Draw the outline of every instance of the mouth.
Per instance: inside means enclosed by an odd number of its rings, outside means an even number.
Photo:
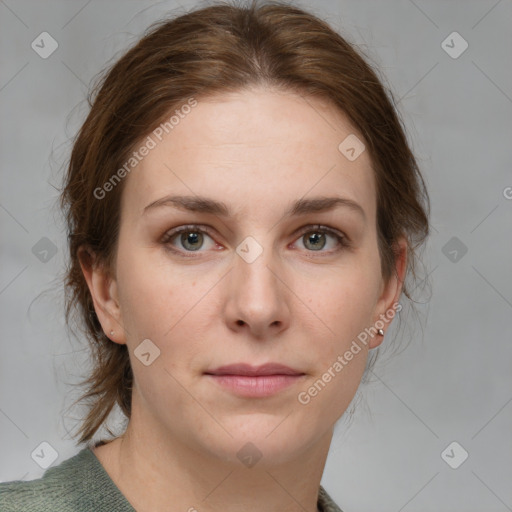
[[[204,375],[212,380],[223,389],[242,397],[266,397],[271,396],[303,380],[305,373],[281,364],[275,363],[270,363],[256,367],[243,363],[238,363],[231,365],[223,366],[212,370],[206,371]]]

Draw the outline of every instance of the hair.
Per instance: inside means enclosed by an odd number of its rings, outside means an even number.
[[[226,92],[240,92],[254,86],[262,86],[325,100],[340,109],[360,132],[370,156],[377,186],[377,228],[382,274],[387,280],[395,270],[398,237],[406,236],[408,253],[406,275],[416,276],[417,250],[428,236],[430,203],[426,187],[410,147],[391,92],[384,88],[376,73],[355,47],[315,15],[284,2],[253,2],[244,6],[221,2],[168,19],[161,20],[149,27],[143,37],[102,74],[88,96],[89,113],[74,139],[60,197],[60,205],[66,221],[69,256],[64,278],[66,323],[70,325],[72,316],[87,338],[93,359],[92,371],[81,384],[87,387],[80,400],[87,400],[88,410],[75,437],[80,436],[79,442],[90,441],[117,404],[126,417],[130,419],[133,378],[127,346],[115,343],[106,337],[96,314],[91,295],[80,266],[80,255],[83,247],[110,272],[115,269],[123,180],[99,201],[95,194],[127,160],[134,147],[168,117],[170,112],[193,97],[199,99]],[[405,281],[401,292],[412,300]]]

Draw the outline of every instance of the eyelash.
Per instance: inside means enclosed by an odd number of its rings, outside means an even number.
[[[165,233],[161,241],[162,244],[166,245],[166,249],[182,257],[191,258],[198,257],[193,253],[197,251],[185,251],[185,253],[172,247],[169,243],[173,238],[182,233],[185,232],[201,233],[206,234],[213,239],[213,236],[210,229],[206,226],[192,224],[190,225],[185,225],[178,228],[172,229]],[[351,247],[351,242],[344,234],[332,228],[321,225],[310,225],[301,229],[297,236],[299,238],[308,233],[319,233],[333,235],[339,243],[339,248],[329,251],[319,251],[318,250],[319,255],[330,255]],[[306,251],[310,253],[315,253],[316,251]]]

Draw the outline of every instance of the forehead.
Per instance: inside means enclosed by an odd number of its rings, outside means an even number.
[[[370,218],[375,214],[375,186],[371,161],[366,150],[351,162],[338,147],[345,139],[352,141],[355,136],[362,141],[362,137],[341,111],[325,101],[288,92],[279,92],[266,89],[253,89],[196,99],[198,103],[192,108],[177,112],[167,129],[149,134],[154,145],[128,175],[122,200],[122,213],[135,218],[142,215],[144,208],[150,203],[166,195],[172,194],[209,196],[230,204],[242,214],[252,215],[259,207],[278,208],[307,195],[342,195],[361,204]],[[164,119],[171,119],[176,110]]]

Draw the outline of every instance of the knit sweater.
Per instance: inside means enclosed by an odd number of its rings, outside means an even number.
[[[0,512],[136,512],[112,480],[92,450],[88,446],[74,456],[64,461],[57,466],[47,469],[41,478],[29,481],[13,481],[0,484]],[[320,485],[318,497],[318,507],[321,512],[343,512]]]

